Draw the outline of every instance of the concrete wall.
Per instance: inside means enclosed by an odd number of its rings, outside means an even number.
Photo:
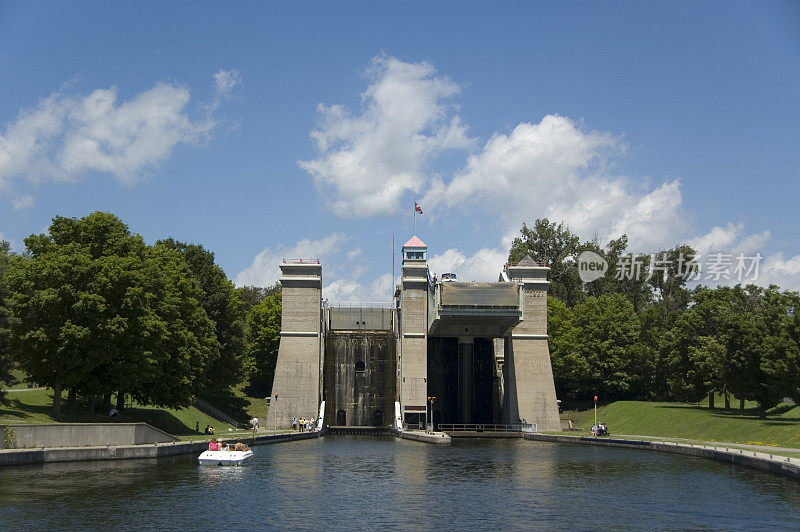
[[[440,284],[441,296],[441,305],[446,306],[480,306],[503,307],[519,307],[519,288],[515,283],[489,283],[467,282],[446,282]]]
[[[342,426],[338,415],[340,411],[345,413],[345,426],[389,426],[393,423],[396,382],[396,340],[394,332],[328,332],[326,336],[324,383],[325,417],[328,426]],[[363,369],[359,370],[356,365],[363,362]]]
[[[5,436],[8,429],[13,430],[13,443],[9,448],[22,449],[26,448],[55,447],[72,447],[110,445],[135,445],[147,443],[176,441],[178,439],[146,423],[62,423],[60,424],[13,424],[0,426],[0,448],[5,448]]]
[[[536,283],[524,283],[523,308],[523,321],[513,329],[510,338],[506,338],[503,371],[503,423],[515,423],[523,419],[530,423],[536,423],[541,431],[560,431],[560,423],[549,350],[547,342],[547,297],[546,284]]]
[[[313,265],[281,264],[282,306],[282,316],[281,337],[272,390],[270,408],[268,415],[271,422],[277,419],[278,428],[290,428],[292,417],[317,418],[319,411],[320,391],[321,335],[321,265]],[[278,394],[277,401],[274,393]]]
[[[731,463],[742,466],[755,468],[791,478],[800,479],[800,459],[783,457],[741,449],[729,448],[722,446],[717,446],[682,444],[667,442],[654,442],[642,440],[627,440],[540,434],[524,434],[525,439],[558,443],[584,444],[626,448],[633,448],[693,456]]]
[[[350,330],[391,331],[393,328],[393,309],[357,307],[334,307],[329,310],[330,330]]]
[[[208,449],[208,443],[204,441],[196,442],[178,441],[170,443],[154,445],[150,444],[131,446],[113,446],[66,448],[27,449],[21,450],[0,450],[0,467],[41,463],[85,461],[133,459],[153,459],[184,454],[199,454]],[[314,438],[319,436],[319,432],[306,432],[261,436],[254,438],[242,438],[243,442],[252,447],[259,445]]]
[[[405,413],[413,408],[415,413],[423,413],[419,418],[424,419],[425,406],[427,402],[427,322],[428,298],[427,263],[423,260],[403,260],[403,269],[401,303],[401,315],[400,329],[401,343],[400,402]]]

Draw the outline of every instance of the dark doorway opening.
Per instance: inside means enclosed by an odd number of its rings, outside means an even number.
[[[383,412],[380,410],[374,410],[372,418],[372,422],[373,426],[382,426],[383,424]]]
[[[458,339],[449,337],[433,337],[428,339],[428,384],[427,388],[428,396],[436,396],[434,419],[434,425],[438,427],[438,423],[459,423],[459,412],[461,405],[459,397]],[[472,392],[469,400],[471,423],[493,423],[493,381],[495,374],[494,347],[492,338],[475,338],[473,342],[472,357]],[[440,414],[437,422],[436,412]]]
[[[346,413],[345,411],[341,409],[337,411],[336,420],[336,425],[339,426],[345,426],[347,425],[346,418]]]
[[[405,415],[405,427],[409,429],[413,429],[422,428],[422,424],[424,416],[424,414],[414,413],[410,413],[406,412]]]

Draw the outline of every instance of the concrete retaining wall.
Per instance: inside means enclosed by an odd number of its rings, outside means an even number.
[[[113,445],[134,445],[157,442],[162,443],[178,440],[169,434],[146,423],[58,423],[56,424],[8,424],[0,426],[0,448],[14,448],[18,449],[48,447],[81,447]],[[5,434],[8,429],[12,430],[11,445],[5,446]]]
[[[155,444],[108,446],[32,449],[14,449],[0,450],[0,467],[7,466],[41,463],[81,461],[157,458],[185,454],[199,454],[209,448],[206,440],[197,442],[177,441],[164,444]],[[241,438],[243,442],[251,446],[315,438],[319,437],[319,432],[307,432],[260,436],[253,438]]]
[[[634,448],[700,457],[768,471],[772,473],[800,480],[800,459],[784,457],[729,447],[672,443],[673,442],[654,442],[643,440],[630,440],[553,435],[533,433],[535,434],[525,434],[524,438],[529,440],[576,444],[586,444],[613,447]]]

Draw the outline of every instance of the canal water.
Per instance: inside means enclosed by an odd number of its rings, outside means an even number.
[[[257,529],[495,529],[643,529],[800,530],[800,485],[797,481],[712,461],[653,452],[513,440],[482,440],[456,441],[453,446],[437,446],[385,437],[331,436],[323,438],[255,447],[255,459],[242,468],[199,466],[194,455],[166,459],[50,464],[0,469],[0,530],[73,528],[77,530],[184,529],[246,530]]]

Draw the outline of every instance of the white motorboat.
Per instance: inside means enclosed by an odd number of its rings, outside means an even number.
[[[241,465],[253,457],[253,452],[249,449],[245,451],[225,451],[217,450],[219,451],[205,450],[198,458],[200,465],[225,465],[236,466]]]

